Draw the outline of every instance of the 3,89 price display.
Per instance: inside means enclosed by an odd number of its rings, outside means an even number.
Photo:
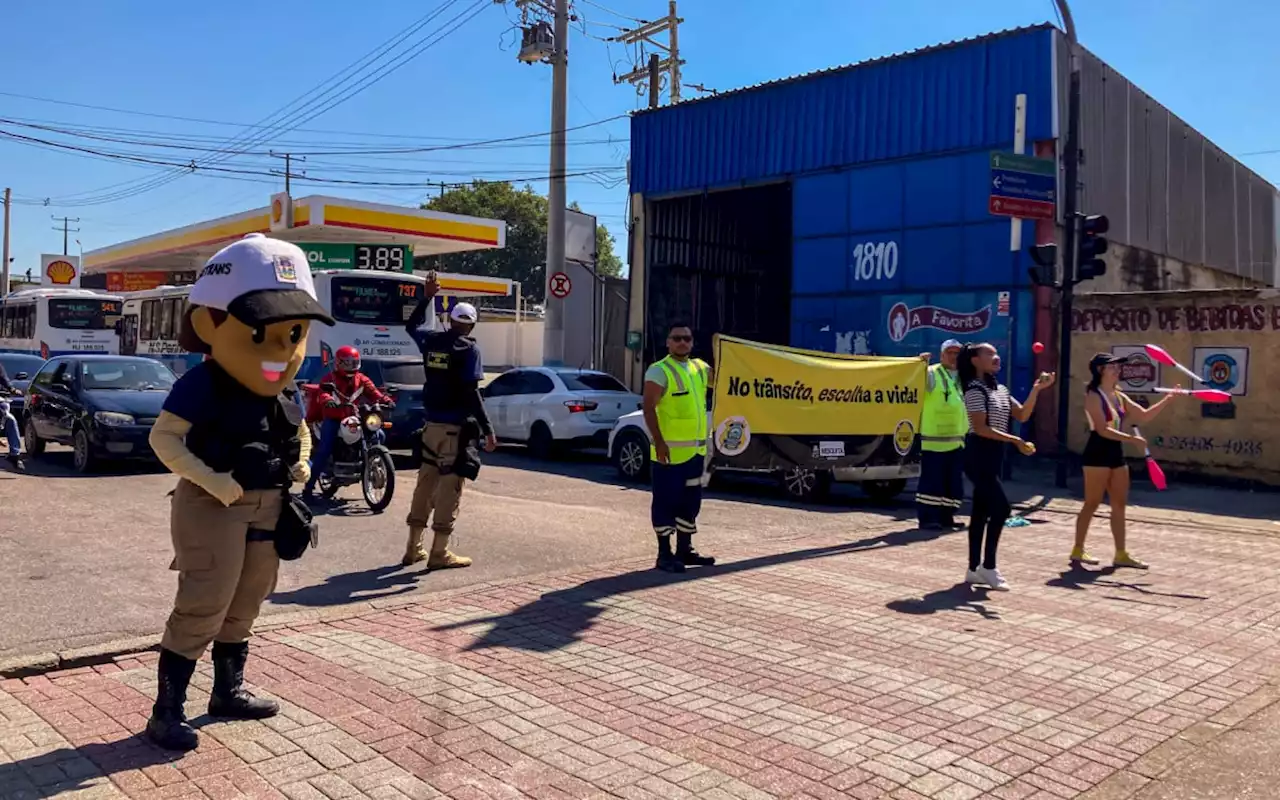
[[[356,245],[354,249],[354,268],[362,270],[405,272],[411,265],[411,260],[407,252],[407,248],[402,245]]]

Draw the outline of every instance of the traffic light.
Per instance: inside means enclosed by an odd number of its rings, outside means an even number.
[[[1109,219],[1103,215],[1081,215],[1078,243],[1078,265],[1076,283],[1102,276],[1106,271],[1106,263],[1101,257],[1108,251],[1108,240],[1101,235],[1109,232]]]
[[[1032,261],[1037,265],[1028,269],[1028,273],[1033,284],[1038,286],[1051,287],[1056,287],[1056,271],[1058,244],[1042,244],[1030,247],[1028,251]]]

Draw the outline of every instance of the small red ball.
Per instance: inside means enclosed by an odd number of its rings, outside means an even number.
[[[1045,347],[1042,342],[1036,342],[1032,345],[1032,349],[1035,354],[1039,354],[1044,351]]]

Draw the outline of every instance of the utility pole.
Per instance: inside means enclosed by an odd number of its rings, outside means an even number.
[[[8,294],[10,285],[10,227],[11,189],[7,187],[4,191],[3,228],[3,263],[0,269],[0,298]]]
[[[79,232],[81,229],[70,229],[68,225],[72,222],[79,222],[80,218],[72,218],[51,216],[51,219],[56,222],[61,220],[62,224],[61,227],[54,226],[53,230],[63,232],[63,256],[68,255],[69,245],[69,232]]]
[[[665,52],[666,57],[659,57],[658,71],[667,73],[669,98],[672,105],[681,101],[681,67],[686,63],[679,58],[678,28],[683,19],[678,16],[676,0],[669,0],[669,12],[667,16],[612,37],[608,41],[631,45],[645,42]],[[631,72],[613,77],[615,84],[630,83],[639,89],[642,84],[650,84],[650,108],[656,107],[652,85],[653,59],[659,56],[651,56],[648,64],[638,65]],[[663,33],[667,34],[666,44],[653,38]]]
[[[1069,404],[1073,387],[1070,374],[1073,295],[1077,274],[1078,249],[1077,242],[1080,139],[1081,72],[1077,34],[1068,0],[1056,0],[1064,25],[1068,44],[1070,69],[1067,124],[1063,157],[1064,181],[1063,193],[1064,241],[1062,288],[1059,307],[1060,323],[1057,419],[1058,423],[1057,440],[1059,453],[1056,476],[1057,488],[1067,487],[1068,460]]]
[[[291,166],[294,157],[289,153],[278,154],[273,151],[269,151],[269,156],[277,158],[282,158],[286,164],[283,173],[276,170],[271,170],[271,174],[283,175],[285,182],[284,186],[286,194],[291,194],[291,185],[290,181],[292,177],[305,177],[305,172],[296,173],[292,173]],[[299,156],[298,160],[305,162],[305,157]]]
[[[544,363],[557,365],[563,362],[565,301],[550,294],[550,278],[565,268],[566,234],[566,171],[567,162],[566,143],[568,66],[569,0],[554,0],[554,35],[555,49],[552,56],[553,76],[551,106],[551,150],[550,155],[548,236],[545,286],[546,290],[546,310],[544,334]]]
[[[651,54],[649,60],[649,78],[648,82],[649,98],[649,108],[654,109],[658,108],[660,104],[660,88],[661,78],[660,57],[656,54]]]

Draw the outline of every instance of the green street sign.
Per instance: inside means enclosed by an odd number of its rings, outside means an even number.
[[[992,170],[999,170],[1049,176],[1057,176],[1057,163],[1052,159],[1045,159],[1000,152],[990,152],[990,166]]]
[[[388,272],[413,273],[412,249],[409,245],[388,244],[312,243],[298,243],[299,247],[305,252],[312,270],[331,269],[349,269]]]

